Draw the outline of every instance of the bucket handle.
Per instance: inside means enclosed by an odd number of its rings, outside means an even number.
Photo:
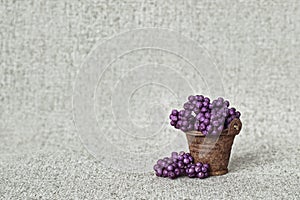
[[[228,134],[231,135],[236,135],[240,133],[238,132],[240,132],[242,128],[242,124],[240,120],[241,119],[236,118],[232,120],[229,126],[229,129]]]

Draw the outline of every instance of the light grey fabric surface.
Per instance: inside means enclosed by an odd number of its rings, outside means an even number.
[[[189,1],[183,2],[161,1],[46,1],[0,1],[0,188],[0,199],[174,199],[300,199],[299,171],[300,156],[299,115],[300,79],[300,1]],[[203,46],[214,59],[222,78],[225,95],[242,113],[243,130],[235,140],[228,175],[201,180],[184,178],[172,180],[155,177],[153,172],[145,170],[130,173],[123,170],[119,171],[98,158],[94,158],[82,144],[73,122],[72,105],[73,86],[78,71],[85,58],[98,41],[100,42],[121,32],[144,27],[157,27],[168,28],[194,40]],[[133,100],[133,118],[142,123],[148,120],[140,112],[139,100],[145,102],[147,97],[141,95]],[[178,134],[180,148],[187,149],[183,134],[170,128],[163,133]],[[148,93],[168,100],[159,89],[150,88]],[[150,144],[140,151],[151,151]],[[135,144],[136,140],[131,138],[127,145]],[[153,162],[160,157],[156,154],[152,154]],[[205,89],[196,92],[207,94]],[[187,78],[194,78],[187,73]],[[172,149],[177,152],[182,149]]]

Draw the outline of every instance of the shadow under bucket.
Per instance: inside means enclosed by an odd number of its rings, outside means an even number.
[[[232,121],[227,129],[223,130],[219,136],[209,136],[211,135],[206,136],[202,134],[202,133],[198,131],[194,131],[186,132],[189,148],[191,154],[194,159],[195,164],[196,162],[209,163],[210,165],[210,175],[214,176],[221,175],[228,173],[228,165],[232,146],[235,136],[241,131],[242,125],[241,121],[237,118]]]

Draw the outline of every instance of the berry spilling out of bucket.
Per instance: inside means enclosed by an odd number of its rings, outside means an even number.
[[[157,176],[162,177],[168,177],[172,179],[174,179],[180,176],[187,176],[191,178],[198,178],[202,179],[208,177],[209,175],[209,164],[205,164],[200,162],[198,162],[194,164],[194,158],[188,153],[182,151],[178,153],[176,152],[172,152],[171,157],[166,157],[162,159],[159,159],[155,165],[153,167],[155,171]]]
[[[215,100],[211,101],[209,97],[205,97],[202,95],[192,95],[188,97],[188,101],[183,104],[183,109],[179,110],[173,109],[169,117],[171,119],[170,124],[176,128],[181,130],[185,132],[192,131],[200,131],[204,135],[219,135],[224,129],[228,128],[233,119],[239,119],[242,114],[233,107],[229,108],[230,104],[228,100],[224,100],[221,96]]]

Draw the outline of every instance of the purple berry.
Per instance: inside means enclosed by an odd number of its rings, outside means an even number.
[[[179,128],[184,132],[188,131],[187,130],[187,129],[188,128],[184,127]]]
[[[167,177],[168,175],[168,171],[165,169],[164,168],[162,175],[163,177]]]
[[[223,125],[220,125],[217,129],[218,132],[222,132],[223,130]]]
[[[177,121],[178,119],[178,117],[173,115],[170,116],[170,117],[172,121]]]
[[[229,107],[230,104],[228,100],[227,100],[225,101],[224,102],[225,106],[228,107]]]
[[[204,167],[208,169],[209,169],[209,164],[203,164]]]
[[[207,173],[207,168],[203,166],[201,169],[201,171],[205,173],[206,171]]]
[[[177,158],[172,158],[173,164],[177,164],[178,160]]]
[[[206,128],[205,124],[203,123],[201,123],[199,127],[200,131],[204,131]]]
[[[166,161],[163,161],[161,164],[162,167],[167,167],[167,165],[168,165]]]
[[[202,122],[206,125],[209,125],[210,121],[209,119],[206,119]]]
[[[177,164],[179,168],[184,168],[184,163],[182,161],[178,161],[178,163]]]
[[[158,176],[162,176],[163,174],[163,170],[160,168],[156,170],[156,175]]]
[[[205,174],[205,177],[208,177],[209,175],[207,171]]]
[[[220,96],[217,100],[222,103],[224,102],[224,99],[221,97]]]
[[[240,118],[241,114],[238,110],[236,113],[236,118]]]
[[[177,121],[177,125],[182,126],[183,121],[182,120],[178,120],[180,121]]]
[[[210,101],[210,100],[207,96],[206,98],[205,96],[204,101],[209,103]]]
[[[178,115],[181,116],[183,116],[185,112],[185,110],[180,110]]]
[[[194,104],[190,104],[189,109],[189,110],[193,110],[195,107],[195,105]]]
[[[176,158],[180,161],[182,161],[184,159],[182,155],[179,154],[178,158]]]
[[[217,102],[217,100],[213,100],[212,105],[214,105],[215,106]]]
[[[171,155],[172,158],[177,158],[178,157],[178,153],[176,152],[172,152]]]
[[[198,162],[197,161],[196,166],[202,167],[204,165],[200,162]]]
[[[201,179],[202,179],[206,176],[205,175],[203,172],[199,172],[198,174],[197,172],[197,177]]]
[[[236,110],[235,108],[231,108],[230,107],[229,112],[230,115],[234,115]]]
[[[188,165],[185,169],[185,173],[188,174],[189,174],[189,169]]]
[[[189,124],[187,128],[187,131],[192,131],[193,129],[193,124]]]
[[[204,96],[202,95],[196,95],[196,99],[200,101],[203,101],[204,100]]]
[[[192,103],[192,105],[193,103],[195,106],[198,101],[197,100],[193,100]]]
[[[157,165],[154,165],[153,169],[156,170],[162,167],[159,166],[161,165],[155,164]]]
[[[171,113],[173,114],[171,115],[177,116],[178,114],[178,110],[174,109],[174,111],[173,109]]]
[[[188,125],[188,121],[183,121],[182,124],[183,127],[187,127]]]
[[[218,116],[214,114],[212,115],[211,116],[211,120],[213,121],[218,119]]]
[[[175,121],[171,121],[170,124],[171,126],[175,126],[176,124],[176,122]]]
[[[171,120],[174,121],[178,121],[178,117],[177,116],[171,115]]]
[[[188,170],[188,174],[194,174],[195,173],[195,169],[193,168],[189,168]]]
[[[191,161],[187,158],[184,158],[183,162],[186,164],[189,164],[190,162]]]
[[[192,174],[188,174],[189,179],[190,178],[193,178],[197,175],[194,173]]]
[[[183,168],[181,169],[180,170],[180,174],[183,175],[185,174],[185,169]]]
[[[170,171],[168,173],[168,177],[172,179],[176,178],[176,174],[174,172]]]
[[[196,98],[192,95],[188,97],[189,102],[190,101],[192,101]]]
[[[197,173],[201,171],[201,167],[200,166],[196,166],[195,169],[196,174]]]
[[[175,168],[179,167],[178,166],[178,164],[176,163],[172,163],[172,166]]]
[[[226,112],[222,112],[222,117],[224,117],[224,119],[227,117],[228,113]]]
[[[160,158],[157,162],[158,165],[162,166],[162,164],[163,160],[161,159]]]
[[[198,109],[202,108],[202,106],[203,106],[201,102],[198,102],[197,101],[196,106]]]
[[[205,113],[208,111],[206,107],[202,107],[200,111],[200,112]]]
[[[190,105],[190,103],[185,103],[183,106],[184,109],[187,110],[189,109]]]
[[[178,176],[181,174],[180,169],[179,168],[175,168],[174,171],[175,175]]]
[[[212,115],[208,112],[205,113],[205,118],[209,119],[211,116]]]
[[[212,125],[208,125],[206,128],[207,131],[210,132],[214,129],[213,128]]]
[[[191,111],[187,110],[186,112],[185,110],[184,117],[189,117],[191,115]]]
[[[168,165],[167,170],[169,171],[173,171],[174,169],[175,168],[171,165]]]
[[[205,119],[204,115],[203,117],[202,115],[199,120],[201,122],[203,122]]]
[[[217,121],[213,121],[212,125],[215,127],[217,127],[219,124],[219,122]]]
[[[194,108],[194,110],[193,110],[195,114],[196,114],[200,113],[200,109],[198,108]]]
[[[214,130],[210,133],[213,135],[218,135],[218,132],[215,130]]]

